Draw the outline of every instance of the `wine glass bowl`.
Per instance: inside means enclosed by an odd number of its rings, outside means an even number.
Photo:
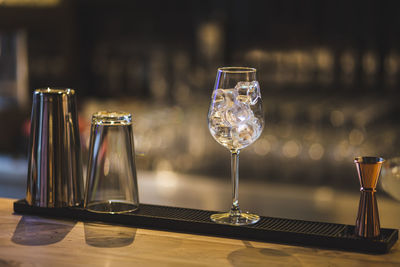
[[[239,207],[238,198],[238,163],[240,150],[248,146],[257,140],[261,134],[264,126],[263,110],[259,83],[256,78],[256,69],[244,67],[226,67],[218,69],[215,85],[211,98],[211,102],[208,114],[208,126],[211,134],[218,143],[230,150],[232,163],[231,166],[233,189],[231,212],[211,215],[211,219],[218,223],[234,225],[243,225],[255,223],[259,220],[259,216],[247,213],[242,213]]]
[[[383,163],[380,181],[380,185],[385,192],[398,201],[400,201],[400,157],[389,158],[384,164]]]
[[[214,90],[208,118],[209,130],[216,141],[230,150],[235,149],[242,149],[253,143],[260,135],[264,126],[262,110],[262,106],[259,86],[257,81],[251,82],[239,82],[235,88],[223,89]]]

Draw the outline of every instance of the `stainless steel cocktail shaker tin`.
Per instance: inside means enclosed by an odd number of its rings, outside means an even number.
[[[82,173],[81,148],[76,103],[75,91],[72,89],[56,89],[47,88],[34,90],[31,118],[31,127],[29,149],[29,160],[26,199],[29,205],[41,207],[58,207],[79,206],[83,203],[84,195],[84,187]]]

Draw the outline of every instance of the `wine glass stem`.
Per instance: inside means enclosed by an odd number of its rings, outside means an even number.
[[[231,216],[239,216],[241,213],[239,205],[238,196],[239,175],[239,156],[240,150],[232,150],[231,153],[231,168],[232,188],[232,205],[231,210],[230,212]]]

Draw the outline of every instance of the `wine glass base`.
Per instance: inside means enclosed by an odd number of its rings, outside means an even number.
[[[260,217],[256,214],[242,213],[239,215],[232,215],[230,212],[226,213],[214,214],[210,216],[210,219],[215,222],[221,224],[233,225],[237,226],[244,225],[250,225],[255,223],[259,221]]]

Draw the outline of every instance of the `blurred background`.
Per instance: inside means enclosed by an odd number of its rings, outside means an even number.
[[[361,4],[351,1],[288,1],[234,0],[206,1],[150,0],[144,1],[100,0],[0,0],[0,197],[25,197],[30,110],[33,89],[45,87],[69,87],[77,90],[84,163],[86,167],[91,114],[98,110],[117,109],[133,113],[137,168],[142,202],[220,210],[228,210],[230,203],[230,159],[228,151],[212,139],[207,127],[207,113],[217,68],[223,66],[249,66],[257,68],[265,112],[266,124],[263,134],[257,142],[242,151],[240,165],[240,200],[243,207],[264,215],[354,223],[359,195],[359,185],[353,159],[360,155],[381,156],[388,159],[399,156],[400,136],[400,16],[400,3],[393,1],[365,1]],[[400,168],[387,170],[388,190],[379,190],[383,226],[400,227],[400,204],[394,200],[400,198]]]

